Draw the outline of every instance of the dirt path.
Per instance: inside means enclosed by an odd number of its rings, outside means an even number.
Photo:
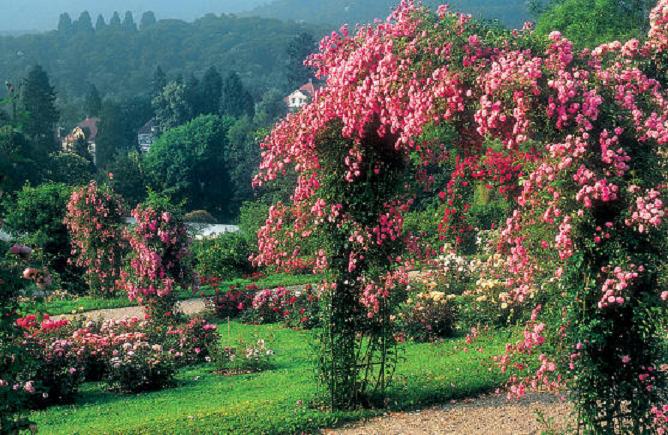
[[[508,401],[502,396],[485,396],[409,413],[391,413],[385,416],[368,420],[340,429],[322,431],[328,435],[385,435],[468,434],[518,435],[537,434],[552,428],[556,433],[563,433],[568,426],[570,409],[568,404],[551,395],[537,395],[529,395],[520,401]],[[553,419],[549,426],[539,423],[536,412],[541,412],[547,420]]]
[[[81,317],[82,316],[88,319],[95,320],[121,320],[135,317],[139,318],[143,318],[143,309],[137,305],[130,307],[107,309],[90,311],[75,315],[70,315],[52,316],[53,319]],[[182,313],[190,316],[202,313],[206,310],[205,298],[196,298],[177,302],[177,310]]]

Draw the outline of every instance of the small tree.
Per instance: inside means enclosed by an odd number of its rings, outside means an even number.
[[[179,285],[183,289],[198,287],[190,255],[190,239],[180,211],[170,203],[167,198],[151,193],[147,201],[133,210],[132,215],[137,222],[127,233],[131,251],[127,270],[122,273],[123,285],[130,299],[138,301],[144,307],[147,317],[158,323],[167,322],[174,317],[174,309],[177,298],[175,291]]]
[[[94,181],[87,186],[78,189],[73,192],[68,203],[65,221],[69,231],[72,242],[72,253],[75,264],[85,270],[85,278],[91,294],[108,297],[115,294],[123,262],[124,246],[123,234],[124,220],[124,208],[121,198],[106,186],[100,186]]]

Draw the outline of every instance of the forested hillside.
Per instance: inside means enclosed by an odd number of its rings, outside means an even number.
[[[308,0],[277,0],[266,5],[258,6],[246,15],[253,15],[290,20],[332,24],[354,23],[364,23],[369,22],[376,18],[387,16],[391,9],[399,3],[397,0],[322,0],[318,1]],[[508,26],[519,27],[529,18],[529,14],[526,1],[522,0],[453,0],[449,1],[439,0],[426,0],[422,3],[431,6],[436,6],[447,2],[453,9],[470,13],[477,17],[492,19],[498,19]]]
[[[124,97],[147,93],[151,77],[157,65],[161,66],[168,76],[200,74],[211,66],[216,66],[222,74],[234,71],[255,91],[283,85],[284,77],[285,53],[290,40],[306,30],[318,36],[324,32],[316,26],[284,22],[262,18],[242,18],[229,15],[216,16],[211,14],[190,23],[177,20],[163,20],[155,22],[154,17],[145,15],[138,24],[128,15],[122,20],[117,15],[108,22],[102,21],[93,26],[88,15],[71,22],[68,17],[62,18],[58,30],[42,34],[16,37],[0,37],[0,79],[14,81],[24,76],[33,65],[40,63],[49,74],[61,98],[70,99],[83,96],[91,84],[95,85],[103,96]]]
[[[8,31],[42,31],[55,29],[58,15],[64,11],[78,16],[83,10],[88,10],[94,18],[99,14],[109,17],[116,11],[130,10],[137,15],[149,10],[154,11],[160,18],[175,18],[187,20],[192,20],[209,13],[236,13],[247,10],[270,1],[270,0],[127,0],[106,1],[88,0],[0,0],[0,7],[2,11],[0,15],[0,29]]]

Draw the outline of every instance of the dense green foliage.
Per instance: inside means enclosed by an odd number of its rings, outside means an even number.
[[[227,201],[231,195],[230,182],[225,171],[224,152],[227,145],[226,134],[230,124],[229,120],[210,115],[203,115],[182,126],[166,132],[152,147],[146,158],[146,169],[152,183],[158,191],[171,196],[176,203],[184,202],[189,210],[204,209],[219,216],[227,212]]]
[[[61,98],[84,98],[91,83],[96,85],[101,95],[124,97],[151,93],[148,84],[156,66],[160,64],[168,75],[201,73],[214,64],[223,75],[236,71],[246,83],[253,83],[253,88],[266,89],[284,83],[284,53],[293,37],[303,31],[310,31],[317,35],[323,34],[317,27],[303,24],[286,23],[259,18],[241,18],[229,15],[217,16],[210,14],[192,23],[166,19],[139,31],[112,25],[94,31],[50,32],[42,34],[0,38],[0,78],[21,78],[27,69],[38,62],[48,71]]]
[[[586,1],[578,0],[555,0],[540,7],[541,14],[537,23],[537,32],[547,34],[554,30],[558,30],[580,47],[594,47],[602,43],[617,40],[623,41],[633,38],[640,38],[647,30],[649,24],[648,17],[649,10],[656,2],[652,0],[590,0]]]
[[[245,275],[252,271],[252,266],[248,258],[251,249],[246,240],[240,233],[226,233],[211,239],[207,239],[195,241],[192,248],[194,259],[195,257],[196,271],[203,277],[214,277],[226,280]]]
[[[17,194],[15,200],[7,198],[5,222],[7,229],[24,243],[38,249],[37,253],[50,269],[58,274],[62,282],[63,287],[69,290],[77,290],[81,284],[81,278],[67,262],[71,249],[69,236],[64,221],[66,206],[71,193],[71,188],[63,184],[53,183],[46,183],[35,187],[26,185]]]

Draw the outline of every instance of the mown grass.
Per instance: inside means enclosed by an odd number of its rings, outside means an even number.
[[[41,433],[60,434],[120,433],[125,434],[152,433],[178,434],[195,433],[289,433],[314,432],[321,428],[337,426],[345,422],[380,414],[385,410],[362,410],[347,412],[327,412],[312,405],[318,396],[308,332],[288,330],[276,325],[250,326],[233,322],[219,325],[223,343],[232,344],[241,339],[247,341],[266,338],[276,352],[275,367],[271,370],[257,374],[228,377],[213,374],[211,366],[205,365],[181,371],[173,388],[157,392],[126,396],[118,395],[105,390],[103,384],[85,384],[75,404],[56,407],[32,413],[31,418],[37,423]],[[438,344],[403,344],[395,380],[390,389],[388,407],[394,410],[407,410],[471,396],[493,389],[503,381],[502,376],[491,364],[490,356],[501,352],[510,332],[499,332],[483,338],[466,352],[461,352],[466,345],[463,339],[454,339]],[[485,350],[478,353],[477,346]]]
[[[126,295],[113,298],[104,298],[89,296],[84,296],[67,299],[58,299],[46,301],[35,300],[22,304],[21,309],[22,313],[42,313],[52,315],[74,314],[103,309],[123,308],[138,305],[134,302],[129,300]],[[320,280],[320,276],[308,275],[275,274],[253,281],[249,279],[239,278],[222,282],[219,288],[224,289],[233,285],[241,287],[254,283],[261,288],[272,288],[280,286],[289,286],[316,283]],[[178,295],[180,301],[198,297],[209,297],[215,295],[215,290],[207,286],[203,286],[196,294],[191,291],[179,290]]]

